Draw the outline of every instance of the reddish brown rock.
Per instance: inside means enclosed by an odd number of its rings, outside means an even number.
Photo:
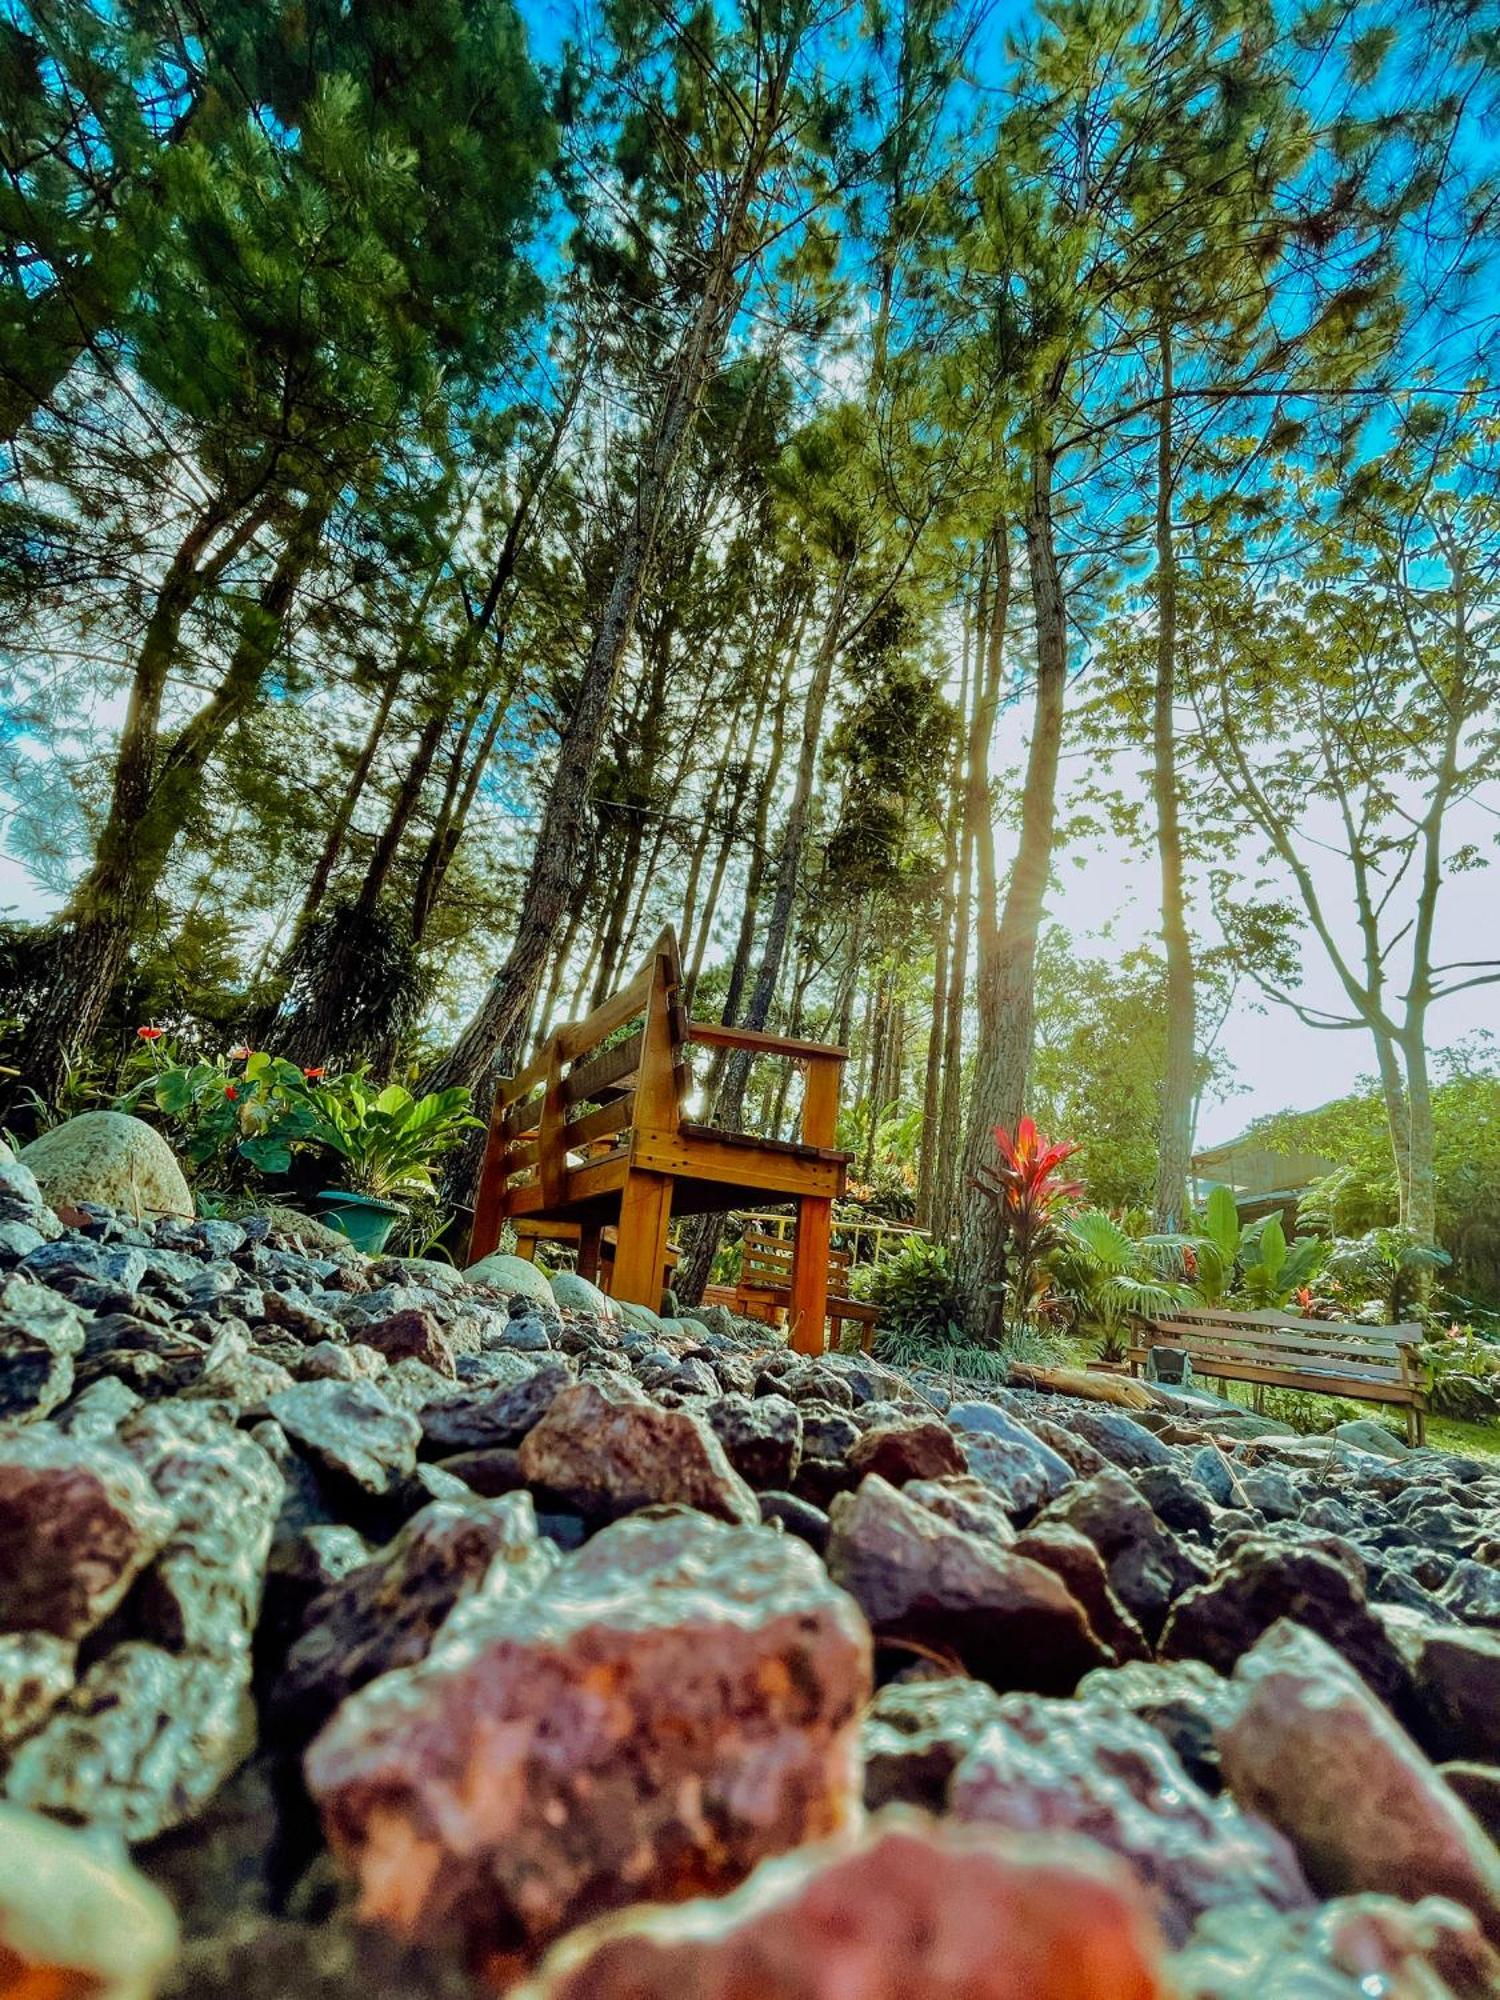
[[[1102,1556],[1089,1539],[1061,1521],[1046,1520],[1029,1526],[1015,1541],[1015,1552],[1053,1571],[1083,1607],[1095,1634],[1112,1649],[1120,1663],[1150,1659],[1150,1648],[1138,1624],[1113,1593]]]
[[[848,1454],[848,1463],[858,1474],[876,1473],[898,1488],[913,1480],[925,1480],[966,1473],[968,1464],[962,1447],[948,1426],[935,1418],[914,1423],[885,1425],[869,1430],[859,1437]]]
[[[527,1434],[520,1448],[520,1466],[527,1483],[561,1499],[588,1518],[614,1519],[653,1504],[683,1504],[734,1524],[758,1524],[759,1507],[751,1488],[734,1472],[717,1437],[697,1416],[685,1410],[668,1410],[626,1396],[595,1381],[581,1382],[554,1397],[543,1419]]]
[[[1072,1833],[1100,1843],[1131,1867],[1167,1940],[1180,1946],[1204,1912],[1228,1904],[1255,1902],[1272,1911],[1306,1907],[1311,1898],[1286,1841],[1224,1800],[1213,1800],[1190,1778],[1162,1736],[1130,1712],[1009,1695],[952,1776],[948,1803],[956,1818],[1002,1826],[1015,1834]]]
[[[1091,1629],[1082,1608],[1052,1571],[952,1525],[872,1474],[855,1493],[835,1499],[827,1559],[830,1574],[856,1597],[877,1634],[955,1656],[969,1670],[999,1687],[1050,1693],[1070,1693],[1085,1672],[1114,1658]]]
[[[462,1606],[423,1665],[382,1677],[346,1702],[309,1750],[305,1770],[333,1849],[359,1881],[362,1914],[414,1942],[457,1941],[478,1955],[539,1947],[580,1918],[639,1899],[677,1900],[730,1888],[767,1856],[839,1830],[858,1805],[857,1721],[870,1690],[870,1638],[854,1606],[800,1541],[765,1530],[732,1528],[688,1511],[629,1519],[603,1530],[530,1595]]]
[[[155,1496],[140,1470],[119,1452],[38,1424],[0,1437],[0,1628],[43,1632],[74,1640],[95,1627],[120,1601],[135,1576],[163,1545],[173,1526],[173,1513]]]
[[[731,1898],[683,1911],[644,1911],[594,1925],[561,1943],[515,2000],[1168,2000],[1153,1933],[1120,1870],[1081,1843],[1023,1842],[928,1823],[908,1815],[888,1815],[851,1851],[814,1850],[768,1865]]]
[[[1240,1663],[1234,1678],[1247,1692],[1238,1714],[1220,1733],[1220,1755],[1225,1778],[1237,1801],[1281,1828],[1295,1845],[1314,1888],[1327,1895],[1379,1890],[1410,1901],[1426,1895],[1446,1896],[1473,1912],[1492,1943],[1500,1943],[1500,1855],[1471,1815],[1356,1673],[1314,1633],[1287,1620],[1275,1626]]]
[[[393,1363],[403,1359],[417,1359],[445,1377],[453,1377],[456,1372],[454,1348],[434,1313],[419,1307],[407,1307],[378,1320],[360,1325],[360,1341]]]
[[[124,1861],[113,1860],[87,1840],[48,1819],[0,1803],[0,2000],[149,2000],[176,1948],[176,1926],[166,1898]]]

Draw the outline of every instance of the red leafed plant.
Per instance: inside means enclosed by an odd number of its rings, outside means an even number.
[[[1003,1336],[1007,1292],[1015,1322],[1024,1324],[1030,1317],[1047,1283],[1043,1260],[1060,1239],[1059,1225],[1063,1207],[1082,1193],[1082,1182],[1063,1179],[1057,1170],[1080,1148],[1076,1141],[1052,1141],[1039,1132],[1030,1115],[1021,1117],[1013,1135],[1003,1126],[994,1127],[997,1160],[981,1168],[972,1183],[994,1203],[999,1239],[999,1266],[996,1283],[999,1331]]]

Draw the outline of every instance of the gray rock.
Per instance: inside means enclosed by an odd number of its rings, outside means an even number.
[[[16,1808],[0,1807],[0,1936],[8,1995],[26,1999],[150,2000],[170,1966],[177,1946],[177,1927],[167,1899],[124,1861],[77,1832]]]
[[[1222,1452],[1210,1444],[1202,1447],[1193,1454],[1190,1467],[1191,1476],[1205,1490],[1216,1505],[1226,1508],[1239,1508],[1245,1504],[1245,1497],[1237,1476]]]
[[[879,1637],[951,1657],[997,1687],[1069,1692],[1085,1672],[1109,1659],[1080,1606],[1053,1572],[994,1543],[980,1542],[872,1474],[853,1495],[841,1495],[833,1502],[828,1573],[855,1597]]]
[[[1029,1526],[1015,1539],[1015,1551],[1055,1573],[1084,1610],[1094,1633],[1119,1662],[1144,1660],[1150,1657],[1150,1648],[1139,1625],[1114,1594],[1103,1558],[1095,1546],[1080,1532],[1059,1520],[1044,1519]]]
[[[1169,1533],[1123,1471],[1111,1469],[1073,1487],[1042,1516],[1043,1522],[1059,1521],[1074,1528],[1092,1542],[1103,1558],[1112,1591],[1151,1640],[1159,1636],[1173,1600],[1194,1585],[1206,1581],[1211,1569],[1204,1557]]]
[[[552,1297],[559,1308],[582,1313],[597,1319],[616,1320],[620,1317],[619,1310],[598,1286],[571,1271],[558,1271],[550,1281]]]
[[[1172,1969],[1177,1989],[1194,2000],[1364,2000],[1373,1995],[1412,2000],[1484,2000],[1500,1990],[1500,1957],[1488,1946],[1472,1916],[1445,1899],[1432,1897],[1413,1903],[1381,1895],[1338,1898],[1310,1912],[1270,1913],[1260,1904],[1231,1905],[1204,1914],[1187,1948],[1173,1958]]]
[[[47,1632],[66,1640],[78,1639],[98,1625],[121,1601],[134,1578],[164,1544],[173,1525],[172,1514],[155,1495],[139,1469],[120,1452],[82,1438],[70,1438],[49,1425],[32,1425],[0,1436],[0,1629]]]
[[[1455,1564],[1441,1599],[1468,1623],[1500,1628],[1500,1569],[1478,1561],[1466,1560]]]
[[[1016,1531],[1000,1495],[985,1481],[970,1473],[908,1482],[906,1490],[908,1496],[941,1518],[982,1540],[1004,1547],[1013,1545],[1016,1540]]]
[[[1079,1403],[1069,1408],[1066,1427],[1081,1437],[1113,1465],[1127,1471],[1152,1465],[1174,1466],[1178,1462],[1173,1448],[1161,1442],[1141,1423],[1119,1411],[1100,1404]]]
[[[85,1825],[104,1827],[131,1843],[146,1840],[193,1817],[248,1752],[254,1737],[254,1710],[249,1691],[249,1661],[232,1668],[220,1660],[197,1655],[174,1655],[155,1646],[133,1640],[114,1647],[90,1669],[71,1696],[15,1751],[4,1785],[11,1802]]]
[[[45,1200],[54,1207],[94,1203],[133,1217],[192,1216],[193,1206],[187,1183],[167,1143],[155,1129],[139,1119],[118,1112],[101,1110],[80,1114],[51,1129],[23,1148],[20,1163],[30,1170]]]
[[[1196,1783],[1216,1793],[1221,1783],[1216,1735],[1237,1713],[1244,1691],[1199,1661],[1163,1663],[1141,1660],[1117,1669],[1101,1669],[1085,1677],[1078,1690],[1078,1699],[1094,1706],[1127,1711],[1160,1733]]]
[[[78,1307],[45,1286],[17,1272],[0,1278],[0,1419],[45,1417],[66,1400],[73,1387],[75,1357],[85,1344],[85,1319]]]
[[[1371,1419],[1357,1419],[1344,1422],[1334,1427],[1333,1436],[1363,1451],[1394,1460],[1402,1460],[1409,1456],[1411,1448],[1402,1439],[1384,1425]]]
[[[346,1383],[327,1380],[300,1383],[271,1399],[270,1412],[287,1434],[325,1471],[375,1496],[385,1495],[414,1469],[422,1429],[415,1416],[395,1405],[375,1383]]]
[[[939,1813],[945,1810],[951,1776],[1001,1710],[1002,1697],[984,1682],[970,1679],[933,1679],[889,1684],[878,1691],[860,1726],[865,1805],[871,1811],[890,1804],[904,1804]]]
[[[1251,1897],[1272,1911],[1305,1907],[1311,1899],[1291,1851],[1273,1832],[1224,1801],[1214,1801],[1197,1786],[1159,1734],[1128,1711],[1010,1696],[954,1773],[948,1802],[955,1817],[1025,1832],[1082,1834],[1118,1855],[1135,1874],[1169,1943],[1182,1945],[1205,1910]]]
[[[75,1675],[76,1649],[72,1642],[45,1632],[0,1633],[0,1752],[32,1732],[73,1688]]]
[[[1425,1752],[1434,1760],[1475,1760],[1487,1763],[1500,1762],[1500,1635],[1486,1630],[1429,1627],[1421,1633],[1410,1653],[1412,1669],[1412,1730]]]
[[[789,1487],[799,1468],[802,1454],[802,1419],[797,1406],[782,1396],[723,1395],[706,1406],[702,1417],[720,1441],[731,1467],[757,1490],[783,1490]]]
[[[556,1303],[546,1274],[537,1264],[510,1254],[495,1253],[468,1267],[462,1274],[465,1284],[486,1289],[513,1297],[517,1296],[550,1308]]]
[[[1251,1467],[1240,1474],[1241,1504],[1256,1509],[1271,1521],[1296,1519],[1301,1510],[1302,1500],[1292,1479],[1286,1471],[1273,1467]]]
[[[516,1446],[541,1419],[557,1395],[573,1383],[569,1368],[554,1357],[539,1363],[518,1355],[502,1357],[522,1372],[507,1386],[465,1389],[424,1403],[418,1412],[423,1434],[423,1454],[441,1458],[462,1452],[486,1450],[498,1446]]]

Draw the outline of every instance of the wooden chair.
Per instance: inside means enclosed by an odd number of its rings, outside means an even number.
[[[794,1347],[821,1352],[825,1329],[832,1201],[844,1191],[849,1155],[834,1148],[839,1082],[845,1049],[687,1020],[680,1001],[680,964],[675,936],[668,928],[633,981],[582,1020],[554,1031],[532,1065],[499,1083],[489,1125],[470,1241],[471,1262],[493,1251],[506,1219],[578,1224],[580,1272],[598,1274],[602,1230],[612,1223],[618,1232],[611,1286],[614,1296],[656,1308],[659,1304],[671,1215],[727,1211],[781,1198],[797,1203],[797,1233],[788,1305]],[[683,1116],[683,1101],[691,1089],[691,1043],[793,1060],[805,1071],[800,1139],[782,1142],[712,1128]]]
[[[1414,1354],[1423,1332],[1415,1323],[1385,1326],[1320,1322],[1271,1311],[1186,1310],[1142,1321],[1128,1355],[1134,1375],[1155,1345],[1185,1349],[1197,1375],[1403,1406],[1409,1441],[1424,1443],[1428,1401]]]
[[[747,1317],[773,1323],[789,1305],[795,1243],[760,1230],[747,1230],[742,1240],[741,1274],[734,1292],[734,1308]],[[836,1346],[842,1322],[853,1321],[862,1324],[861,1346],[868,1353],[878,1321],[878,1308],[852,1298],[848,1291],[850,1256],[846,1251],[831,1248],[828,1258],[827,1316],[833,1323]]]
[[[538,1243],[545,1241],[570,1244],[579,1250],[583,1231],[580,1223],[542,1221],[530,1218],[519,1218],[511,1221],[516,1238],[516,1254],[528,1261],[535,1262]],[[597,1273],[584,1273],[580,1267],[580,1275],[589,1276],[607,1292],[612,1292],[613,1267],[618,1233],[614,1226],[605,1226],[599,1236]],[[671,1285],[673,1271],[679,1260],[679,1251],[669,1244],[664,1257],[662,1276],[663,1290]]]

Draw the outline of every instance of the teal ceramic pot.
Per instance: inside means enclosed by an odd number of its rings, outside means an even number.
[[[369,1255],[377,1255],[383,1250],[396,1224],[406,1216],[407,1210],[402,1205],[348,1191],[324,1191],[316,1197],[322,1205],[318,1213],[318,1219],[347,1237],[356,1248]]]

